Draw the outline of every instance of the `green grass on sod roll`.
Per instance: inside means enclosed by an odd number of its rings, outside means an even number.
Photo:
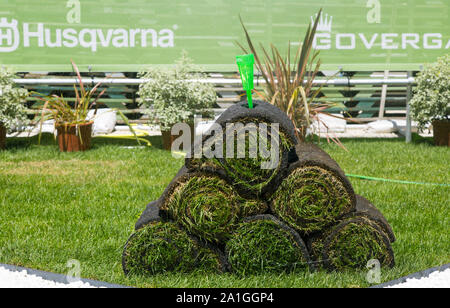
[[[224,180],[217,176],[206,174],[196,173],[190,177],[184,177],[182,182],[178,183],[176,187],[171,194],[165,205],[170,216],[192,234],[206,241],[214,243],[221,243],[227,240],[230,234],[242,218],[251,215],[262,213],[266,211],[267,207],[263,202],[252,200],[248,201],[240,197],[230,185]]]
[[[242,222],[233,234],[231,238],[226,245],[226,253],[231,268],[233,272],[241,276],[250,275],[261,273],[279,273],[292,271],[296,269],[305,269],[309,267],[308,263],[310,260],[304,243],[300,237],[291,229],[270,215],[261,215],[261,217]]]
[[[346,219],[338,225],[326,231],[310,243],[310,252],[312,257],[317,261],[321,261],[326,268],[330,270],[336,270],[361,269],[366,267],[368,260],[377,259],[381,265],[390,267],[394,266],[394,254],[388,237],[379,225],[374,221],[364,216],[359,216]]]
[[[258,194],[278,176],[282,169],[284,157],[293,145],[282,132],[277,131],[280,140],[276,140],[276,146],[279,150],[277,154],[279,158],[279,161],[275,168],[266,169],[262,168],[262,164],[270,162],[270,158],[264,158],[260,155],[260,151],[257,152],[257,158],[251,158],[249,154],[251,150],[249,145],[258,145],[258,148],[253,150],[259,149],[259,143],[265,143],[269,152],[271,151],[271,141],[273,137],[271,134],[269,127],[267,139],[260,134],[256,136],[245,132],[245,153],[238,153],[237,138],[235,139],[233,159],[225,156],[225,159],[219,159],[219,163],[233,182],[247,191]],[[225,140],[224,145],[224,151],[226,148],[227,144]],[[238,158],[241,156],[245,156],[245,158]]]
[[[296,169],[285,179],[272,197],[272,211],[289,225],[297,230],[302,234],[308,234],[322,230],[334,223],[345,214],[349,212],[352,208],[351,197],[348,193],[343,184],[333,173],[323,168],[316,166],[305,166]]]
[[[172,271],[183,272],[190,272],[198,268],[204,271],[220,272],[221,265],[220,256],[210,249],[203,247],[195,240],[173,223],[167,222],[166,223],[159,222],[148,225],[134,233],[127,242],[124,249],[122,261],[124,272],[129,275],[153,275]]]
[[[134,224],[149,201],[158,199],[185,161],[173,158],[170,152],[162,150],[160,137],[149,138],[154,147],[144,148],[124,148],[120,146],[136,146],[134,141],[93,138],[93,150],[82,153],[60,153],[52,135],[44,134],[43,145],[37,146],[37,138],[8,138],[7,151],[0,151],[0,262],[63,274],[69,273],[68,260],[79,259],[81,266],[81,277],[137,287],[178,287],[187,288],[206,287],[241,288],[290,287],[366,287],[371,285],[366,281],[367,269],[338,272],[317,271],[313,273],[301,271],[289,274],[267,273],[243,277],[228,273],[224,274],[207,273],[197,270],[191,273],[172,272],[146,277],[123,275],[121,257],[124,244],[134,231]],[[355,192],[369,199],[385,216],[394,229],[397,240],[393,245],[395,253],[395,268],[381,268],[381,282],[393,280],[425,269],[450,263],[448,226],[450,217],[448,203],[450,188],[444,187],[366,181],[350,178]],[[450,153],[448,148],[431,146],[431,137],[423,141],[415,139],[409,144],[400,139],[341,139],[348,152],[322,139],[320,146],[330,154],[346,172],[390,179],[442,183],[450,183],[448,168]]]
[[[250,119],[240,119],[244,125],[251,123],[255,123],[257,128],[261,124],[265,124],[268,126],[267,131],[267,137],[260,134],[252,134],[247,131],[242,132],[241,136],[245,138],[245,148],[243,152],[237,147],[239,133],[235,133],[234,144],[233,146],[234,150],[232,157],[228,156],[226,151],[227,145],[227,141],[225,136],[214,136],[206,140],[204,144],[213,145],[215,138],[221,138],[223,141],[223,158],[211,158],[191,159],[189,168],[199,170],[203,169],[210,170],[224,170],[227,176],[233,184],[246,194],[255,195],[259,195],[269,186],[278,184],[273,182],[279,175],[282,168],[286,167],[288,151],[293,147],[293,142],[281,131],[277,129],[274,137],[271,133],[270,124],[261,121],[257,119],[248,118]],[[262,168],[262,164],[269,162],[271,158],[262,157],[259,145],[263,143],[267,144],[267,150],[271,152],[271,139],[278,135],[279,138],[275,138],[274,140],[279,150],[278,154],[279,160],[277,165],[273,168]],[[257,157],[250,157],[250,145],[257,145],[251,149],[257,152]]]

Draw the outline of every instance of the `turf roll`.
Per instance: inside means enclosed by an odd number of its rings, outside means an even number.
[[[368,200],[360,195],[356,195],[356,212],[351,214],[347,215],[347,218],[354,216],[364,216],[369,218],[380,226],[384,232],[388,237],[390,242],[393,243],[396,241],[396,238],[393,230],[391,226],[380,210],[379,210]]]
[[[356,211],[345,216],[337,225],[326,230],[320,234],[314,235],[308,239],[308,248],[313,259],[323,264],[329,269],[360,268],[366,266],[367,261],[371,259],[378,259],[382,265],[389,266],[394,266],[394,256],[391,245],[396,239],[393,230],[384,216],[376,207],[365,198],[356,194]]]
[[[331,271],[341,271],[351,269],[361,269],[366,267],[368,260],[377,259],[382,266],[394,267],[394,256],[390,241],[383,229],[375,221],[364,215],[347,218],[336,226],[331,228],[319,235],[314,236],[308,241],[308,245],[311,256],[317,263],[322,265],[327,269]]]
[[[226,243],[225,252],[232,272],[242,276],[263,273],[274,273],[289,272],[299,269],[312,268],[309,255],[305,244],[299,234],[272,215],[258,215],[252,217],[246,218],[233,233],[231,239]]]
[[[190,233],[205,241],[216,244],[225,242],[239,222],[246,216],[260,214],[267,211],[268,206],[265,202],[254,199],[243,199],[221,175],[210,172],[189,172],[186,168],[182,168],[178,174],[168,186],[161,199],[160,210],[166,220],[172,220],[178,223]]]
[[[307,143],[302,143],[296,146],[295,151],[296,160],[289,165],[286,176],[271,198],[271,209],[274,214],[298,231],[302,235],[308,235],[323,230],[328,227],[334,225],[339,219],[356,210],[356,198],[351,184],[338,164],[325,152],[315,145]]]
[[[191,272],[195,270],[210,272],[222,272],[228,269],[225,256],[218,250],[203,244],[180,228],[175,223],[167,222],[154,222],[146,225],[130,236],[123,250],[122,261],[123,270],[126,275],[154,275],[173,271],[180,272]]]
[[[191,150],[191,156],[186,159],[186,167],[191,170],[221,170],[227,177],[228,181],[234,185],[242,194],[247,195],[260,196],[270,194],[274,187],[279,183],[283,170],[287,167],[290,150],[298,143],[295,134],[295,130],[289,118],[278,108],[268,103],[261,101],[254,101],[254,109],[249,109],[246,103],[239,103],[226,110],[216,121],[221,129],[221,135],[213,128],[205,134],[200,145],[205,149],[217,150],[222,156],[214,155],[214,157],[205,155],[201,158],[195,157],[195,150]],[[217,141],[222,144],[222,151],[216,149]],[[237,145],[238,141],[246,144],[241,149]],[[227,151],[227,147],[232,147],[233,151]],[[264,149],[259,145],[265,144]],[[193,148],[199,148],[198,144]],[[241,125],[231,126],[238,123]]]

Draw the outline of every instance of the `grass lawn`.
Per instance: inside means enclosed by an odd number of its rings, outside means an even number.
[[[330,273],[324,272],[253,276],[243,279],[230,274],[218,275],[201,273],[185,274],[174,273],[146,278],[139,277],[127,278],[122,274],[121,263],[122,247],[133,230],[134,224],[147,203],[158,198],[183,163],[159,148],[158,139],[152,139],[154,147],[139,149],[124,148],[120,141],[95,139],[93,151],[78,154],[60,153],[50,137],[46,136],[43,146],[36,146],[36,139],[8,139],[8,150],[0,152],[0,262],[60,273],[68,273],[67,260],[76,259],[81,262],[82,277],[138,287],[366,287],[370,285],[365,281],[366,271],[353,271],[342,273]],[[355,191],[371,200],[386,216],[396,233],[397,241],[393,246],[396,258],[395,269],[382,269],[382,282],[391,280],[418,271],[450,262],[450,244],[449,233],[450,187],[410,185],[367,181],[351,179]],[[333,144],[320,143],[347,173],[404,180],[443,183],[450,183],[450,149],[431,146],[428,140],[419,139],[412,144],[405,144],[403,140],[366,140],[346,139],[342,140],[349,153]]]

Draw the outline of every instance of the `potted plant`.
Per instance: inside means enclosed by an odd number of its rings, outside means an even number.
[[[199,81],[205,79],[205,75],[200,73],[198,68],[192,64],[192,60],[188,58],[185,51],[172,69],[157,69],[153,68],[139,74],[139,76],[146,81],[140,85],[138,93],[141,99],[141,103],[146,109],[145,113],[149,116],[151,123],[160,125],[163,138],[163,148],[169,151],[175,136],[170,135],[172,126],[178,123],[188,123],[193,131],[194,116],[196,114],[209,115],[209,109],[213,107],[217,100],[216,93],[212,85]]]
[[[97,102],[106,91],[106,88],[102,91],[94,98],[95,95],[102,83],[96,84],[92,89],[88,90],[84,85],[80,73],[76,65],[72,60],[72,65],[79,81],[79,90],[76,85],[73,85],[76,99],[74,104],[72,105],[62,96],[53,95],[47,96],[36,93],[35,97],[45,102],[44,103],[39,121],[40,127],[39,143],[40,142],[43,122],[47,120],[54,120],[57,133],[57,137],[59,148],[61,152],[75,152],[88,150],[91,146],[92,132],[92,128],[97,112]],[[134,130],[129,124],[127,119],[119,109],[113,109],[120,115],[124,121],[130,128],[131,132],[137,137]],[[95,107],[93,115],[89,115],[89,111]]]
[[[14,83],[13,79],[16,77],[13,72],[9,69],[2,67],[0,70],[0,149],[4,149],[6,146],[6,133],[15,127],[26,124],[28,121],[26,109],[24,102],[25,99],[28,95],[28,91],[25,89],[17,87]]]
[[[445,56],[438,58],[437,62],[426,67],[425,70],[418,74],[416,79],[417,85],[414,96],[410,102],[411,117],[418,122],[418,129],[423,130],[425,126],[431,123],[433,127],[434,141],[437,146],[450,146],[450,121],[449,117],[450,113],[450,54],[445,55]]]
[[[39,143],[40,142],[43,122],[49,120],[54,120],[55,128],[57,132],[57,136],[60,152],[75,152],[88,150],[91,146],[92,130],[93,120],[88,117],[88,113],[91,108],[95,106],[97,101],[104,93],[106,89],[101,92],[94,100],[92,99],[99,87],[100,83],[96,85],[88,91],[83,84],[80,72],[72,60],[72,65],[75,71],[79,81],[79,89],[74,85],[76,100],[73,107],[63,96],[51,95],[53,96],[45,96],[35,92],[35,97],[45,102],[44,103],[39,121],[40,127]]]

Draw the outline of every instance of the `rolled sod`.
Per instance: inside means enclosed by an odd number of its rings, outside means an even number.
[[[287,167],[290,150],[297,144],[297,140],[295,136],[295,130],[290,119],[278,108],[268,103],[261,101],[254,101],[254,109],[249,109],[246,103],[240,103],[233,106],[226,110],[216,121],[222,129],[223,134],[217,135],[213,129],[209,131],[203,136],[202,145],[210,148],[214,148],[214,141],[219,139],[223,146],[223,157],[205,158],[194,158],[194,149],[191,153],[191,157],[186,159],[186,167],[191,170],[221,170],[227,177],[228,181],[234,185],[242,194],[258,196],[270,194],[279,182],[282,175],[282,171]],[[233,157],[227,157],[226,153],[227,141],[227,130],[228,124],[239,123],[244,125],[242,133],[246,141],[245,158],[240,158],[236,149],[236,144],[234,144],[234,153]],[[258,145],[262,141],[268,145],[267,148],[271,152],[271,143],[273,139],[278,149],[277,155],[278,160],[274,166],[270,168],[263,168],[261,164],[269,162],[271,158],[264,157],[259,151],[257,157],[251,157],[249,150],[261,150],[259,146],[250,148],[250,140],[254,141]],[[255,137],[247,131],[248,125],[252,123],[258,128],[258,133]],[[261,124],[267,125],[267,137],[261,134],[259,128]],[[279,128],[272,133],[271,127],[275,128],[273,124],[278,124]]]
[[[319,235],[313,236],[308,242],[309,251],[313,259],[324,266],[326,269],[340,271],[350,269],[361,269],[366,267],[369,260],[377,258],[382,266],[394,267],[394,255],[389,238],[379,224],[365,215],[361,215],[344,219],[341,223],[336,226],[331,228]]]
[[[267,204],[262,201],[254,199],[243,199],[221,175],[208,172],[189,172],[186,168],[182,168],[163,194],[160,206],[161,212],[166,216],[168,220],[173,220],[182,226],[190,233],[210,243],[222,243],[226,241],[236,226],[246,216],[264,213],[268,208]]]
[[[167,222],[153,222],[136,231],[128,240],[124,248],[122,259],[123,270],[126,275],[153,275],[172,271],[181,272],[190,272],[196,270],[208,272],[221,272],[227,270],[227,265],[225,257],[221,254],[219,250],[203,245],[197,240],[178,227],[175,223]]]
[[[314,235],[308,239],[308,247],[312,258],[320,263],[322,263],[329,269],[361,268],[366,266],[368,260],[373,259],[378,259],[382,265],[389,266],[394,266],[394,256],[391,245],[396,239],[393,230],[384,216],[375,206],[362,196],[356,194],[356,211],[345,216],[338,225],[330,228],[319,234]]]
[[[313,268],[311,264],[309,255],[305,244],[299,234],[272,215],[258,215],[244,220],[234,232],[230,240],[226,243],[225,252],[232,272],[242,276],[263,273],[275,273],[288,272],[299,269]]]
[[[356,198],[351,184],[338,164],[325,152],[318,147],[312,144],[303,143],[296,146],[295,154],[297,157],[296,161],[290,164],[287,172],[287,176],[272,196],[271,209],[273,213],[303,235],[308,235],[323,230],[339,221],[339,219],[356,210]]]
[[[391,243],[395,243],[396,239],[394,232],[391,226],[383,214],[368,200],[360,195],[356,195],[356,212],[346,216],[351,217],[352,215],[359,216],[364,216],[368,217],[379,225],[383,230],[388,237]]]

